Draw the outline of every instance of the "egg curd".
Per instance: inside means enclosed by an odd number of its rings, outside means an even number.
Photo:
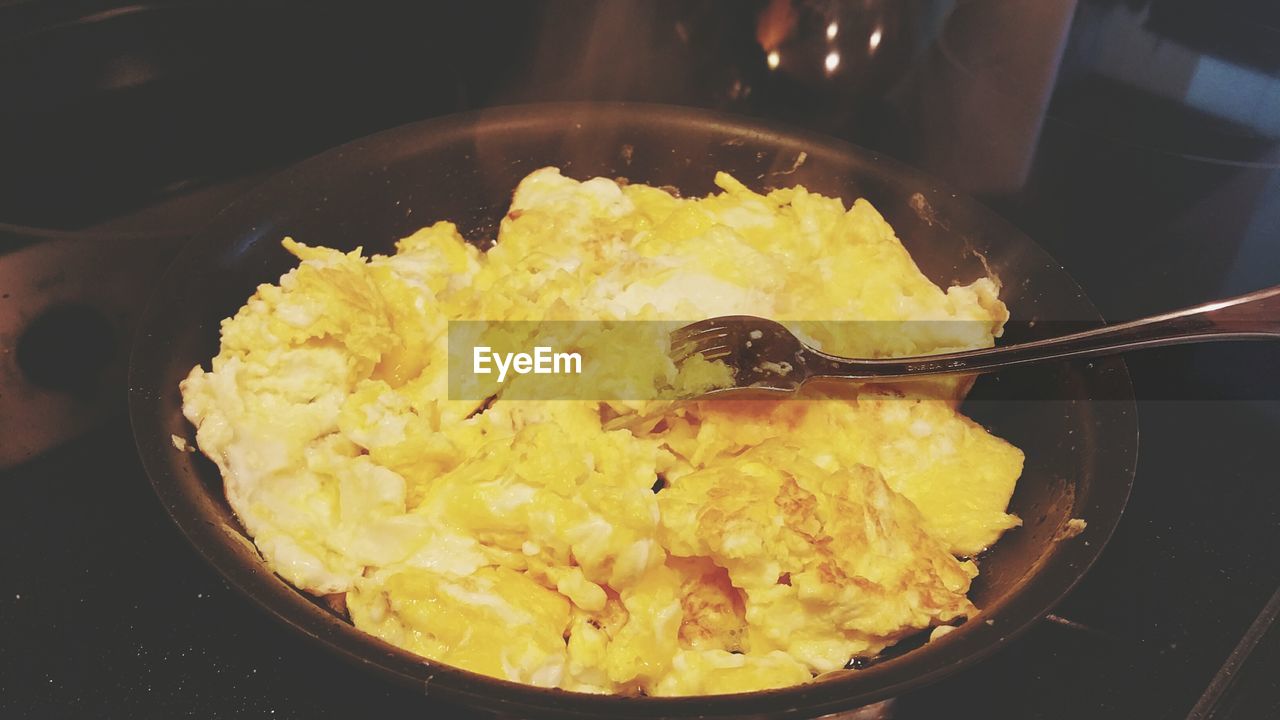
[[[883,218],[863,199],[850,206],[796,187],[758,194],[724,173],[715,176],[720,194],[683,200],[657,188],[597,178],[580,183],[546,167],[522,180],[492,248],[482,252],[441,221],[398,242],[396,254],[367,256],[283,241],[301,263],[273,285],[264,284],[221,329],[221,349],[208,370],[196,366],[181,386],[186,417],[197,427],[198,447],[220,467],[228,500],[269,567],[302,591],[343,601],[354,626],[426,658],[509,681],[595,693],[678,695],[738,692],[802,683],[928,628],[956,623],[977,611],[965,594],[979,569],[972,558],[1019,521],[1005,511],[1022,466],[1022,453],[956,411],[957,384],[920,396],[888,388],[850,390],[801,401],[537,401],[449,399],[446,331],[450,320],[696,319],[737,313],[787,320],[947,321],[873,324],[808,323],[808,338],[829,352],[859,356],[918,354],[992,345],[1008,315],[990,279],[942,291],[921,273]],[[653,376],[672,383],[678,371],[665,359]]]

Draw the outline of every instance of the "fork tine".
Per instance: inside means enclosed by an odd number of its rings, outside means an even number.
[[[686,360],[693,355],[701,353],[705,358],[710,359],[709,354],[714,352],[718,358],[727,355],[730,351],[724,337],[709,339],[703,342],[687,342],[678,346],[673,346],[671,353],[672,360],[678,363]]]
[[[714,343],[721,343],[730,342],[733,336],[732,332],[724,331],[710,331],[698,335],[685,338],[677,344],[673,341],[673,347],[682,346],[706,347]]]
[[[721,357],[728,355],[732,350],[734,333],[722,330],[718,332],[713,331],[696,334],[683,338],[672,337],[671,348],[671,359],[677,363],[683,363],[692,356],[700,354],[710,360],[712,356]]]
[[[715,319],[709,319],[687,325],[672,331],[671,336],[673,344],[690,341],[704,336],[710,333],[727,334],[732,331],[726,324]]]
[[[732,347],[725,345],[718,345],[700,350],[696,354],[701,354],[705,360],[711,361],[729,356],[733,351]]]
[[[693,323],[677,329],[670,334],[670,353],[674,361],[680,362],[692,355],[705,350],[716,344],[725,345],[732,334],[732,330],[714,318]]]

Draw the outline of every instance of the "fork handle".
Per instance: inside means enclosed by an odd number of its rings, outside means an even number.
[[[1052,338],[994,348],[918,357],[851,361],[815,351],[810,368],[814,376],[834,376],[873,379],[882,375],[907,375],[920,376],[983,372],[1010,366],[1061,359],[1102,356],[1136,349],[1221,340],[1280,339],[1280,285],[1236,297],[1207,303],[1160,315]]]

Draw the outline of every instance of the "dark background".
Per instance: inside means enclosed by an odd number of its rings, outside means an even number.
[[[119,276],[138,298],[183,238],[229,198],[274,169],[353,138],[420,118],[500,104],[555,99],[627,99],[704,106],[781,121],[835,135],[922,168],[996,208],[1055,255],[1113,321],[1280,283],[1280,4],[1252,0],[1036,1],[354,3],[0,1],[0,460],[0,491],[0,717],[430,717],[447,709],[345,665],[288,632],[233,591],[189,549],[156,502],[138,464],[122,410],[130,311],[90,298],[96,278]],[[1143,402],[1138,481],[1127,514],[1102,560],[1053,615],[989,661],[919,692],[867,710],[863,717],[1120,718],[1280,718],[1280,561],[1280,403],[1280,344],[1164,349],[1130,357],[1135,384]],[[29,267],[68,268],[62,247],[92,264],[30,284]]]

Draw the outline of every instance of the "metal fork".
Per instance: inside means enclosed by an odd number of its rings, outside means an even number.
[[[1248,294],[1124,323],[1014,345],[935,355],[884,359],[858,359],[835,356],[810,347],[780,323],[755,316],[727,316],[708,319],[679,328],[671,334],[671,357],[678,365],[694,355],[725,362],[734,372],[734,385],[712,389],[705,396],[749,389],[769,393],[791,393],[813,378],[838,378],[865,381],[879,381],[928,376],[981,373],[1018,365],[1064,359],[1109,355],[1136,349],[1221,340],[1280,339],[1280,285]]]

